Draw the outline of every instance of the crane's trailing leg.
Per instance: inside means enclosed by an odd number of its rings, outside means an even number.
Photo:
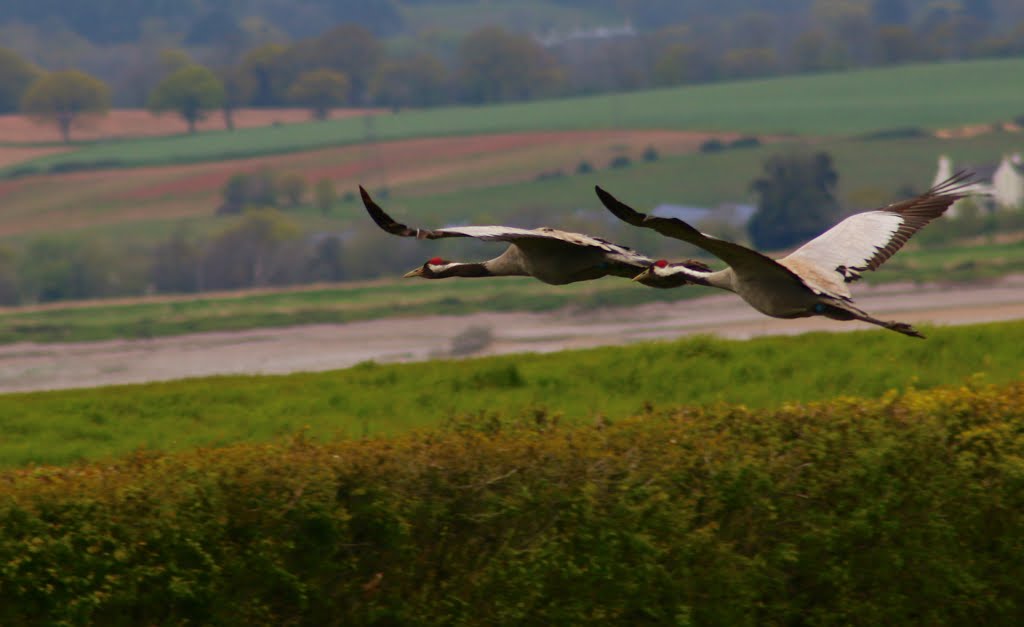
[[[873,317],[848,303],[837,302],[833,304],[825,305],[821,314],[829,318],[839,320],[860,320],[909,336],[924,339],[926,337],[909,324],[895,321],[884,321]]]

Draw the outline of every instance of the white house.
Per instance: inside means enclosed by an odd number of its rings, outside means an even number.
[[[975,197],[959,201],[950,208],[948,215],[956,216],[958,206],[965,202],[973,202],[981,207],[990,211],[1013,209],[1024,209],[1024,160],[1019,152],[1011,155],[1005,155],[998,165],[973,166],[969,168],[976,174],[976,182],[968,188]],[[948,155],[939,156],[937,171],[933,183],[937,184],[949,178],[954,172],[954,164]]]

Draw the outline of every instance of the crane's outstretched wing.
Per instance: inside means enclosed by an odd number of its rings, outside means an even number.
[[[648,266],[655,261],[630,248],[618,245],[600,238],[578,233],[563,231],[546,227],[535,229],[526,229],[504,226],[465,226],[428,229],[411,228],[394,220],[375,203],[364,188],[360,186],[360,192],[364,205],[374,222],[382,229],[394,235],[424,239],[434,239],[452,237],[470,237],[487,241],[503,241],[511,243],[524,243],[524,240],[544,240],[561,243],[566,246],[595,248],[605,252],[626,263],[640,267]]]
[[[716,238],[702,233],[684,221],[676,218],[665,218],[643,214],[623,203],[599,186],[595,186],[595,190],[601,201],[608,210],[623,221],[635,226],[652,229],[665,236],[688,242],[710,252],[736,270],[755,273],[765,279],[774,278],[788,281],[800,278],[774,260],[758,252],[744,246]]]
[[[851,216],[778,261],[803,277],[808,286],[818,292],[850,298],[848,284],[861,278],[864,271],[876,269],[899,250],[916,232],[940,216],[957,200],[964,197],[973,175],[965,171],[961,171],[919,196],[883,207]]]

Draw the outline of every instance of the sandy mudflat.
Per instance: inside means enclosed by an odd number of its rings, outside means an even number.
[[[491,327],[496,340],[483,354],[555,351],[710,333],[729,338],[744,339],[762,335],[796,334],[811,331],[844,331],[871,327],[867,324],[837,322],[822,318],[779,320],[762,316],[731,294],[712,293],[708,296],[677,304],[658,304],[584,312],[526,313],[482,313],[463,316],[442,316],[233,332],[208,333],[144,340],[118,340],[86,343],[44,344],[23,343],[0,346],[0,392],[98,386],[216,375],[251,373],[274,374],[344,368],[363,361],[398,362],[427,359],[449,349],[453,337],[473,324]],[[982,286],[860,286],[856,294],[858,305],[879,318],[939,325],[953,325],[1024,318],[1024,276],[1015,276]],[[893,341],[920,341],[894,334]]]

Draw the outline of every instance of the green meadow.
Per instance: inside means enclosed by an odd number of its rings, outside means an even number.
[[[970,379],[998,384],[1020,380],[1024,370],[1019,351],[1024,342],[1024,321],[973,326],[924,328],[927,340],[919,341],[882,331],[820,333],[737,342],[704,337],[623,347],[398,365],[363,364],[346,370],[283,376],[218,377],[141,385],[0,395],[0,465],[59,464],[124,455],[139,449],[166,451],[272,440],[304,430],[309,437],[328,440],[399,434],[411,430],[434,429],[450,420],[468,419],[478,424],[494,417],[534,417],[574,422],[610,419],[672,407],[732,404],[755,408],[781,407],[785,403],[829,399],[839,396],[878,397],[891,390],[961,384]]]
[[[624,128],[716,130],[755,133],[814,135],[849,135],[902,127],[936,128],[1007,120],[1024,113],[1024,58],[914,65],[890,68],[754,80],[525,103],[402,112],[378,116],[373,119],[373,135],[381,141],[416,137],[549,130]],[[187,163],[283,153],[365,141],[368,123],[359,117],[341,120],[151,139],[94,143],[69,153],[44,157],[19,165],[17,169],[42,171],[51,168],[129,166]]]

